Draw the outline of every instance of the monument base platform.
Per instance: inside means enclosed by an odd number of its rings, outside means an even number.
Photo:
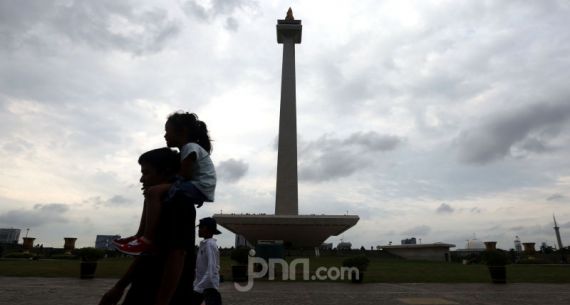
[[[252,244],[255,245],[260,240],[282,240],[285,245],[297,248],[312,248],[320,246],[325,240],[331,236],[337,236],[355,225],[358,221],[359,217],[355,215],[275,215],[253,214],[216,214],[212,217],[216,218],[217,223],[235,234],[241,235]]]

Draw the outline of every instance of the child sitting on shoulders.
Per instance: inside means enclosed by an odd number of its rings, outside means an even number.
[[[145,199],[141,221],[137,235],[114,241],[116,248],[123,253],[134,255],[152,251],[162,204],[166,204],[175,196],[184,196],[183,200],[191,204],[195,204],[198,208],[202,206],[203,202],[213,202],[216,183],[216,172],[210,156],[212,148],[206,124],[198,119],[197,115],[193,113],[184,113],[178,112],[170,115],[165,125],[165,139],[168,147],[177,147],[180,151],[180,171],[174,183],[162,184],[144,190]],[[193,223],[196,219],[189,219]]]

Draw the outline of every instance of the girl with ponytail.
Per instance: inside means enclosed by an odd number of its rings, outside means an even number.
[[[180,171],[173,183],[154,186],[145,191],[145,205],[139,231],[142,235],[117,240],[114,242],[118,250],[124,253],[132,255],[138,255],[152,250],[162,204],[166,204],[176,196],[183,196],[182,198],[178,197],[177,200],[183,200],[200,208],[204,202],[213,202],[216,184],[216,172],[210,156],[212,149],[211,141],[206,124],[198,119],[197,114],[185,112],[177,112],[170,115],[166,121],[164,138],[168,147],[177,147],[180,151]],[[196,221],[192,219],[187,221]]]

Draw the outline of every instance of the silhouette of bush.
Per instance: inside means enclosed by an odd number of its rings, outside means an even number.
[[[344,259],[342,265],[345,267],[355,267],[359,269],[361,271],[365,271],[369,265],[370,261],[366,256],[362,255],[357,255],[359,256],[355,256]]]
[[[105,252],[103,250],[94,248],[92,247],[85,247],[87,248],[82,248],[76,251],[77,254],[81,259],[83,261],[93,262],[98,260],[104,257]]]
[[[233,261],[237,262],[238,264],[247,265],[248,261],[248,258],[250,249],[246,247],[238,247],[231,252],[230,257]]]
[[[494,250],[492,251],[487,251],[483,254],[482,258],[486,265],[491,266],[504,266],[509,263],[507,256],[503,251],[498,250]]]

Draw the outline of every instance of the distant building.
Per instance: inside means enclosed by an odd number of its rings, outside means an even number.
[[[455,244],[450,244],[438,242],[431,244],[414,244],[392,245],[381,246],[382,250],[405,259],[416,260],[438,261],[445,262],[450,262],[450,248],[455,247]]]
[[[519,237],[520,236],[516,236],[515,240],[514,241],[514,248],[517,253],[522,253],[523,250],[521,241]]]
[[[486,247],[483,241],[473,238],[474,239],[467,240],[465,248],[455,250],[454,253],[459,257],[463,258],[468,257],[472,255],[479,255],[483,252],[486,251]]]
[[[352,244],[349,242],[340,242],[337,246],[337,250],[351,250]]]
[[[468,240],[466,244],[465,250],[468,250],[477,252],[481,251],[485,251],[486,249],[484,242],[475,238],[474,239]]]
[[[0,231],[0,244],[16,244],[18,243],[21,230],[20,229],[8,228],[1,228]]]
[[[333,248],[333,243],[323,243],[322,245],[321,243],[320,250],[332,250]]]
[[[416,239],[415,237],[411,237],[413,238],[405,239],[401,240],[401,244],[403,245],[412,244],[414,245],[417,244]]]
[[[112,243],[113,239],[117,239],[122,237],[119,235],[97,235],[96,238],[95,244],[95,248],[100,249],[110,250],[114,250],[115,248]]]

